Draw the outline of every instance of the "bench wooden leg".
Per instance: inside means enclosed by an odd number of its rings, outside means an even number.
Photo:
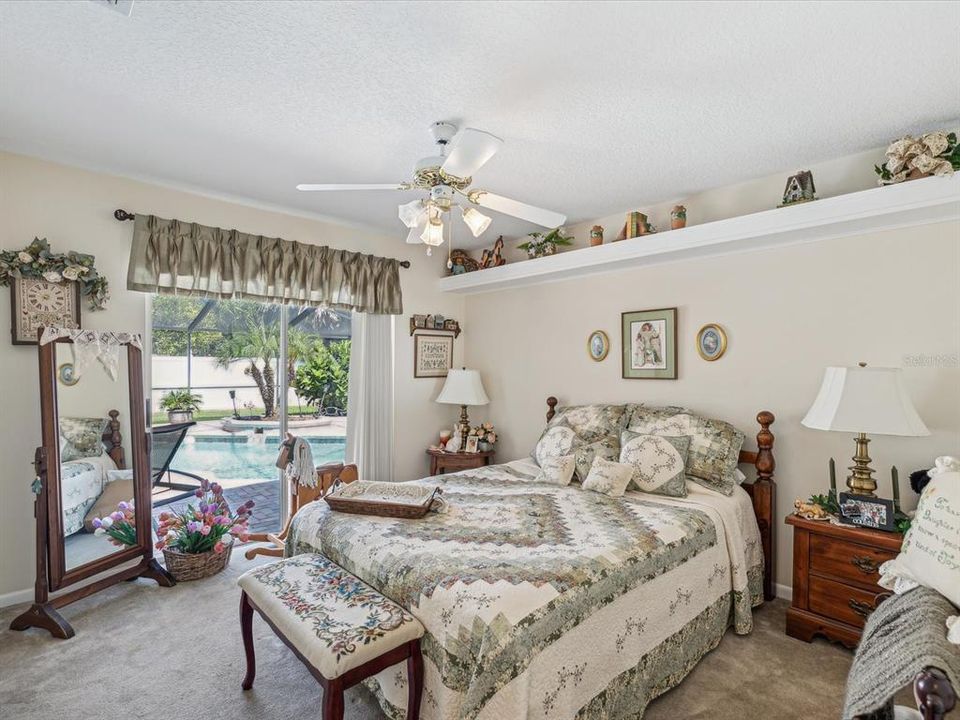
[[[424,670],[420,639],[410,642],[410,654],[407,660],[408,684],[408,699],[407,720],[419,720],[424,678]]]
[[[256,667],[252,631],[253,607],[246,593],[242,591],[240,603],[240,617],[241,631],[246,659],[246,674],[242,683],[242,690],[250,690],[253,684],[256,672]]]
[[[344,689],[341,677],[336,679],[327,681],[324,685],[322,720],[342,720],[344,715]]]

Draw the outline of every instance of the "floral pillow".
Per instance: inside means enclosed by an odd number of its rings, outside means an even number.
[[[576,477],[581,482],[586,479],[595,460],[600,458],[616,462],[620,456],[620,443],[618,435],[606,435],[595,441],[579,445],[575,450]]]
[[[580,438],[587,442],[610,434],[619,437],[625,418],[626,405],[600,404],[569,406],[558,408],[554,417],[550,422],[550,426],[564,421]]]
[[[570,484],[575,470],[575,456],[571,454],[563,456],[547,458],[541,465],[541,470],[534,480],[534,482],[547,483],[562,486],[566,486]]]
[[[87,418],[61,417],[59,420],[61,463],[82,458],[100,456],[104,454],[102,435],[107,421],[102,418]]]
[[[620,463],[632,465],[634,470],[629,487],[644,492],[675,497],[687,497],[685,465],[691,438],[684,436],[670,437],[636,433],[631,431],[624,431],[621,436]]]
[[[582,443],[572,428],[564,422],[552,423],[545,429],[532,453],[533,459],[542,467],[547,460],[568,455]]]
[[[650,407],[634,406],[627,429],[633,432],[663,436],[690,436],[690,441],[685,470],[690,480],[726,495],[731,495],[735,486],[739,483],[736,471],[739,455],[744,439],[744,434],[726,422],[704,418],[679,407]]]
[[[592,465],[588,475],[582,485],[583,489],[601,493],[614,497],[620,497],[624,495],[633,475],[634,469],[632,465],[623,464],[601,458],[596,458]]]

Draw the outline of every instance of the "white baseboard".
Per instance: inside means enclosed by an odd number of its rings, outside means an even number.
[[[792,600],[792,587],[784,585],[777,583],[774,584],[775,593],[776,597],[781,599]]]
[[[0,595],[0,608],[2,608],[18,604],[32,601],[33,597],[33,589],[28,588]]]

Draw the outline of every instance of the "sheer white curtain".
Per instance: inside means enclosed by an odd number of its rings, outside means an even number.
[[[357,463],[361,480],[393,481],[394,410],[393,365],[394,358],[393,345],[393,315],[352,312],[351,348],[346,446],[345,454],[347,461]]]

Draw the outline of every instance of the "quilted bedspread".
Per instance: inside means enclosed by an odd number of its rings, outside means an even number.
[[[630,491],[620,499],[581,489],[531,482],[538,468],[527,460],[416,481],[441,486],[450,508],[443,514],[433,513],[418,521],[336,513],[322,501],[309,504],[295,516],[287,548],[290,554],[319,551],[410,611],[427,628],[423,643],[426,677],[421,715],[426,720],[544,718],[637,718],[650,700],[678,683],[705,653],[715,647],[730,624],[740,634],[752,630],[751,608],[762,600],[762,558],[759,533],[747,494],[740,489],[730,498],[690,483],[688,499],[676,499]],[[379,674],[371,684],[387,715],[402,718],[406,700],[406,671],[401,665]]]

